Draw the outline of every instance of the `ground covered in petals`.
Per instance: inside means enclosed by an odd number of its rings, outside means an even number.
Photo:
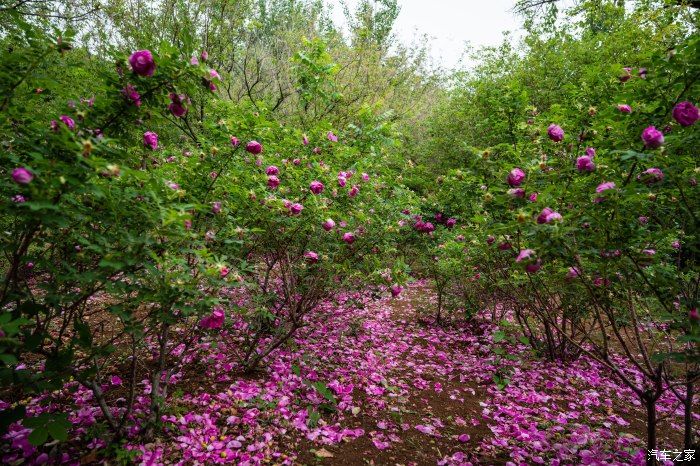
[[[483,315],[469,322],[432,323],[433,293],[419,281],[396,299],[357,293],[342,295],[327,303],[298,334],[295,341],[273,353],[268,364],[259,373],[244,378],[236,373],[230,352],[237,338],[232,330],[209,336],[193,348],[182,348],[183,368],[173,376],[173,399],[162,419],[164,430],[152,443],[126,445],[133,458],[145,464],[205,464],[220,463],[249,464],[550,464],[644,464],[644,412],[633,393],[612,380],[604,369],[584,358],[567,365],[548,363],[529,355],[528,346],[494,339],[498,328]],[[74,426],[75,449],[63,454],[67,463],[77,458],[88,463],[105,444],[101,439],[78,443],[89,437],[100,414],[87,390],[69,387],[75,408],[68,417]],[[681,446],[683,411],[668,395],[659,401],[661,445]],[[25,458],[40,463],[43,457],[26,440],[30,431],[15,424],[6,438],[11,447],[3,456],[5,463]],[[28,411],[35,414],[62,408],[57,404],[46,403],[49,395],[29,401]],[[146,407],[151,386],[144,380],[139,402]],[[118,375],[106,389],[119,391]]]

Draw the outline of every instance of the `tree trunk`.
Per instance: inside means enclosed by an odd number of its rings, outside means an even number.
[[[642,398],[646,405],[647,417],[647,453],[648,453],[652,450],[656,450],[657,439],[656,438],[656,425],[657,421],[656,414],[656,403],[657,397],[652,392],[646,392]],[[647,466],[654,466],[658,464],[655,456],[647,454],[647,461],[646,462]]]
[[[684,449],[688,450],[693,448],[693,443],[692,415],[693,409],[694,385],[689,376],[686,386],[686,397],[684,401]]]

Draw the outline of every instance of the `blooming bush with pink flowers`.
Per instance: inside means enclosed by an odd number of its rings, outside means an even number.
[[[15,47],[44,47],[19,59],[17,50],[2,52],[18,66],[19,74],[2,82],[2,89],[33,90],[28,103],[9,94],[2,104],[4,135],[14,134],[2,163],[0,189],[3,230],[3,276],[0,288],[0,383],[16,391],[15,398],[62,388],[68,381],[76,381],[96,402],[104,422],[98,425],[116,446],[122,438],[152,438],[160,429],[161,415],[168,410],[170,388],[189,349],[225,329],[238,349],[237,371],[258,370],[272,352],[286,344],[299,328],[309,325],[308,317],[338,290],[371,285],[372,279],[388,288],[379,275],[391,258],[393,229],[401,213],[389,202],[396,188],[373,175],[373,164],[339,131],[328,131],[328,121],[307,130],[308,137],[247,108],[215,99],[220,76],[190,41],[177,47],[167,45],[115,56],[115,66],[102,81],[93,81],[93,94],[51,106],[60,108],[56,115],[27,113],[48,91],[34,72],[48,60],[70,59],[70,34],[56,40],[25,24],[37,36],[34,44],[17,37]],[[27,413],[23,404],[2,405],[3,426],[30,417],[21,424],[34,429],[28,439],[32,449],[53,440],[66,441],[69,424],[59,410]],[[125,396],[115,399],[110,388],[116,374]],[[137,395],[142,379],[150,386],[147,401]],[[336,185],[341,172],[348,186]]]
[[[465,220],[447,235],[433,234],[434,263],[461,260],[461,265],[434,275],[437,290],[452,280],[461,283],[452,293],[463,296],[465,287],[471,288],[475,309],[491,308],[493,318],[499,320],[510,314],[519,325],[517,333],[538,355],[553,360],[569,361],[584,355],[595,359],[609,369],[611,377],[635,392],[647,415],[649,449],[656,447],[656,400],[671,390],[686,407],[686,439],[692,438],[693,387],[700,374],[700,326],[696,314],[700,276],[697,260],[700,193],[697,186],[698,100],[700,85],[696,55],[700,41],[695,36],[678,47],[671,58],[657,54],[646,60],[644,77],[635,76],[618,83],[590,105],[566,109],[555,105],[547,111],[529,110],[521,139],[480,150],[470,149],[463,166],[438,179],[439,187],[432,199],[436,207]],[[609,357],[620,351],[642,376],[632,377]],[[635,101],[634,112],[618,103]]]

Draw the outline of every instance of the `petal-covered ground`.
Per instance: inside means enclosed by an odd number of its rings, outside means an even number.
[[[263,371],[249,378],[236,374],[231,352],[236,340],[235,332],[209,335],[194,348],[180,348],[184,367],[172,377],[172,400],[162,419],[165,431],[149,444],[127,444],[124,454],[143,464],[242,464],[473,464],[644,464],[644,411],[632,392],[616,383],[603,368],[585,358],[565,365],[544,362],[531,356],[527,346],[492,340],[497,328],[485,318],[442,326],[430,323],[434,297],[427,285],[417,281],[397,298],[373,299],[371,294],[346,294],[328,302],[297,335],[294,341],[273,353]],[[64,454],[65,463],[90,461],[105,444],[102,440],[78,443],[93,433],[93,426],[100,415],[88,392],[73,385],[65,388],[72,398],[75,447]],[[659,401],[659,415],[666,418],[659,424],[660,448],[677,449],[681,448],[683,411],[669,394]],[[3,459],[7,463],[24,458],[39,463],[48,459],[26,442],[29,430],[15,424],[7,437]],[[49,395],[29,401],[28,412],[35,413],[58,408],[43,405]],[[138,406],[147,406],[151,386],[144,380]],[[106,390],[119,390],[120,379],[114,377]]]

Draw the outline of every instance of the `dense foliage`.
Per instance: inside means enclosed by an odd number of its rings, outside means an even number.
[[[399,10],[396,0],[364,1],[348,16],[349,34],[335,27],[321,1],[271,0],[234,2],[163,1],[147,6],[119,0],[100,8],[90,2],[10,2],[0,8],[0,136],[3,156],[0,168],[1,249],[0,322],[1,424],[15,444],[3,452],[9,461],[61,462],[71,426],[58,394],[87,392],[102,413],[90,435],[110,439],[105,458],[137,460],[123,444],[162,438],[173,385],[202,348],[224,346],[238,377],[261,373],[302,328],[316,330],[329,305],[352,290],[399,296],[410,277],[428,279],[435,291],[434,324],[447,326],[480,318],[500,326],[493,341],[521,342],[538,358],[569,363],[585,356],[606,370],[610,380],[634,392],[646,415],[647,449],[657,448],[657,401],[670,393],[683,405],[685,449],[694,446],[694,389],[700,374],[698,172],[700,73],[699,13],[682,2],[583,0],[564,12],[523,8],[526,37],[475,52],[475,67],[443,77],[429,68],[425,49],[397,44],[391,31]],[[520,358],[495,345],[499,369],[491,382],[503,389],[513,375],[507,362]],[[336,399],[323,381],[314,386],[324,403],[335,409]],[[48,396],[44,408],[27,410],[24,398]],[[106,388],[121,386],[119,398]]]

